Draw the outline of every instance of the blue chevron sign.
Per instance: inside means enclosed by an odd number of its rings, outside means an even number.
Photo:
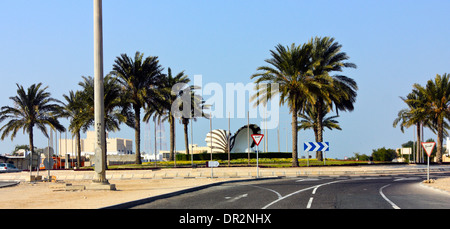
[[[305,142],[304,145],[304,151],[310,151],[308,152],[315,151],[329,151],[329,142]]]

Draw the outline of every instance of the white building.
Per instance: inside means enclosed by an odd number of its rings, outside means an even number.
[[[133,144],[131,139],[115,138],[107,138],[107,155],[118,155],[133,154]],[[83,156],[90,155],[94,155],[95,149],[94,151],[95,143],[96,139],[94,131],[87,131],[87,135],[85,139],[80,139],[81,145],[81,155]],[[58,152],[62,155],[69,154],[76,155],[77,151],[77,145],[75,137],[74,139],[59,139],[58,143]],[[106,133],[106,138],[108,135]]]

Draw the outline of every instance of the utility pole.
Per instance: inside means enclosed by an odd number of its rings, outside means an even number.
[[[95,173],[93,181],[93,184],[101,189],[115,190],[115,185],[110,185],[106,177],[106,163],[105,159],[106,154],[105,149],[104,106],[103,67],[103,47],[102,24],[102,0],[94,0],[93,10],[94,28],[94,119],[96,135],[95,152]]]

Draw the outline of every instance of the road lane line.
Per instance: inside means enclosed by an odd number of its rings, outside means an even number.
[[[277,199],[278,200],[273,201],[262,208],[263,209],[265,209],[278,202],[289,197],[299,193],[305,191],[313,189],[326,185],[339,182],[345,181],[347,180],[336,180],[338,181],[334,181],[318,185],[313,186],[303,189],[299,190],[282,197]]]
[[[304,178],[306,179],[301,179],[296,181],[296,182],[309,181],[316,181],[321,179],[315,178]]]
[[[314,195],[319,187],[319,186],[315,188],[312,192],[313,196]]]
[[[306,208],[309,209],[311,206],[313,199],[313,198],[312,196],[309,200]]]
[[[275,193],[278,197],[278,199],[283,197],[282,196],[279,192],[278,192],[272,189],[267,188],[254,185],[247,185],[250,186],[258,188],[267,190]]]
[[[389,186],[392,184],[388,184],[380,188],[379,192],[382,197],[395,209],[400,209],[400,207],[399,207],[385,196],[382,191],[384,188]]]
[[[230,198],[225,197],[227,198],[225,199],[229,199],[228,202],[235,202],[235,201],[240,199],[243,198],[248,197],[248,194],[242,194],[244,195],[240,195],[232,199]]]

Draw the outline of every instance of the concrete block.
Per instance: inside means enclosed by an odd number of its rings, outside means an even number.
[[[82,191],[86,189],[84,185],[69,185],[71,186],[66,186],[65,189],[65,191]]]
[[[86,190],[90,190],[107,191],[111,191],[116,190],[115,184],[111,184],[95,183],[91,183],[91,184],[86,186]]]
[[[127,174],[126,172],[124,175],[123,173],[121,179],[132,179],[134,174],[130,173]]]
[[[38,175],[40,176],[34,175],[30,175],[32,176],[27,176],[25,177],[25,181],[29,182],[40,181],[42,180],[42,176]]]
[[[138,174],[134,174],[133,177],[135,179],[140,179],[144,178],[144,174],[142,173],[136,173]]]
[[[64,191],[67,186],[71,186],[73,184],[69,183],[61,183],[59,184],[50,184],[48,187],[51,189],[64,189]]]

